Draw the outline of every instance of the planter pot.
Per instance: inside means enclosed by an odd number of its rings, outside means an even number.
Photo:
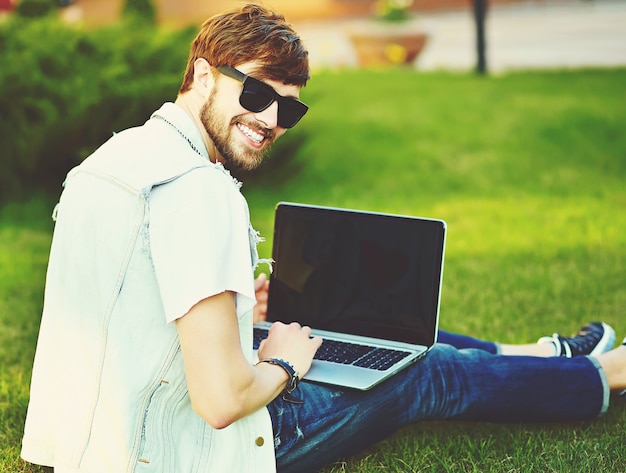
[[[422,32],[408,33],[403,34],[391,32],[385,35],[379,33],[374,35],[370,35],[366,33],[351,33],[350,38],[357,55],[358,64],[363,67],[381,67],[393,65],[412,64],[426,44],[428,38],[427,34]]]
[[[419,20],[413,19],[404,22],[394,23],[375,21],[366,21],[355,24],[348,32],[349,37],[356,53],[358,64],[363,67],[383,67],[393,65],[412,64],[426,45],[428,38],[428,34],[421,26]]]

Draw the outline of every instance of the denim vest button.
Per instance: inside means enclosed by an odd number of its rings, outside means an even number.
[[[259,447],[264,445],[264,438],[262,437],[258,437],[255,442],[258,447],[259,445]]]

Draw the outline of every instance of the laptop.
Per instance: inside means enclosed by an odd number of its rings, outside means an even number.
[[[281,202],[276,207],[272,256],[275,262],[270,281],[266,321],[255,324],[254,346],[255,351],[274,321],[295,322],[312,327],[314,335],[321,336],[324,340],[304,380],[362,390],[368,390],[424,356],[436,343],[445,246],[446,226],[444,220]]]

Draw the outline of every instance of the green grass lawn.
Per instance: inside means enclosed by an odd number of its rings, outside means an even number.
[[[626,333],[626,153],[626,69],[518,73],[486,78],[468,74],[420,73],[407,70],[318,72],[301,95],[312,108],[299,127],[289,131],[262,171],[244,182],[243,192],[249,200],[253,223],[269,240],[259,248],[264,257],[270,254],[274,204],[282,200],[443,218],[449,225],[441,313],[441,328],[511,343],[528,342],[556,331],[569,334],[589,320],[601,319],[615,326],[619,341]],[[617,472],[626,470],[626,403],[614,399],[607,415],[595,422],[544,424],[517,424],[426,422],[406,428],[360,455],[324,471],[335,472]],[[51,232],[50,212],[55,201],[39,196],[28,202],[3,206],[0,213],[0,472],[38,472],[18,459],[31,366],[42,303],[42,291]]]

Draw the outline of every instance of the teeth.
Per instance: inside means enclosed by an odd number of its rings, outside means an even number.
[[[264,136],[254,131],[245,125],[240,123],[239,122],[238,126],[241,131],[249,138],[257,143],[259,143],[263,140]]]

